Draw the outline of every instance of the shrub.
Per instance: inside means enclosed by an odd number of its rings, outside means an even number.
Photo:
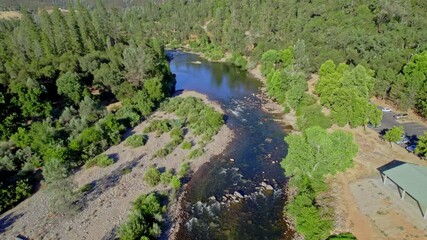
[[[156,186],[160,181],[160,173],[156,167],[154,166],[150,166],[147,170],[144,176],[144,180],[146,181],[149,186]]]
[[[196,149],[195,149],[189,153],[188,157],[190,158],[188,159],[194,159],[203,155],[204,154],[204,150],[203,147],[201,147]]]
[[[167,157],[165,156],[169,155],[168,149],[164,148],[160,148],[162,149],[157,150],[155,154],[154,153],[153,158],[160,157]]]
[[[95,166],[103,167],[103,168],[111,165],[114,164],[114,160],[107,155],[106,154],[102,154],[90,160],[85,163],[85,167],[88,168]]]
[[[192,148],[192,143],[188,141],[184,141],[181,146],[182,149],[187,150]]]
[[[91,191],[93,188],[94,190],[95,185],[93,183],[89,183],[84,185],[79,189],[79,192],[83,193]]]
[[[173,176],[173,173],[169,171],[162,173],[160,177],[160,182],[165,185],[168,185],[170,183]]]
[[[132,135],[126,139],[125,145],[134,148],[140,147],[145,145],[147,141],[147,136],[145,135]]]
[[[178,141],[182,141],[184,137],[184,133],[182,128],[175,127],[171,130],[170,135],[171,139],[174,140]]]
[[[161,120],[155,119],[157,120],[153,120],[148,126],[144,128],[144,133],[148,133],[156,131],[157,135],[160,135],[164,133],[169,132],[172,128],[171,124],[169,120]]]
[[[177,176],[173,176],[171,180],[170,181],[171,186],[174,190],[178,190],[181,186],[181,181],[179,177]]]
[[[179,173],[178,171],[178,176],[181,177],[185,177],[188,173],[190,169],[190,165],[187,163],[182,163],[180,169]]]
[[[154,194],[152,193],[148,195],[142,195],[136,199],[136,200],[133,204],[132,212],[130,214],[126,222],[120,226],[119,233],[119,237],[121,240],[148,239],[156,239],[160,236],[161,232],[160,226],[162,221],[162,215],[166,210],[165,206],[161,206],[160,199]]]
[[[25,180],[19,180],[15,183],[12,184],[8,186],[4,186],[4,185],[0,183],[0,213],[2,213],[11,208],[21,201],[31,196],[31,193],[32,187],[29,183],[27,179],[23,179]]]

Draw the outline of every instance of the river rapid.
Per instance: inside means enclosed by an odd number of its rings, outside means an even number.
[[[287,153],[287,147],[284,141],[285,132],[275,116],[262,110],[262,101],[258,96],[262,83],[247,73],[234,66],[224,63],[209,62],[197,55],[178,51],[168,51],[167,53],[172,59],[170,63],[171,70],[176,76],[176,89],[197,91],[220,103],[226,114],[226,124],[235,132],[235,137],[224,152],[220,155],[216,156],[194,173],[187,186],[183,202],[183,209],[187,212],[184,223],[177,235],[177,239],[270,239],[293,239],[293,233],[287,229],[287,225],[283,219],[283,209],[285,201],[284,191],[286,182],[284,172],[279,163]]]

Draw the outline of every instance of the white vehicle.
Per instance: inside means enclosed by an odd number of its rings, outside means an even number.
[[[386,107],[383,107],[381,108],[382,112],[391,112],[392,110],[391,109]]]

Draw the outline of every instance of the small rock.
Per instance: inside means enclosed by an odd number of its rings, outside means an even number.
[[[216,197],[214,196],[212,196],[208,198],[210,199],[208,200],[213,201],[217,201]]]
[[[273,186],[272,186],[268,184],[267,183],[266,190],[274,190]]]
[[[244,198],[244,197],[240,192],[236,191],[235,190],[234,195],[238,198]]]
[[[230,161],[233,162],[236,160],[234,158],[230,158]]]

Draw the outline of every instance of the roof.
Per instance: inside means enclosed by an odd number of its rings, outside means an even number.
[[[427,208],[427,166],[420,166],[415,164],[399,162],[402,163],[398,165],[383,171],[380,171],[392,180],[404,190],[419,202],[422,206]]]

